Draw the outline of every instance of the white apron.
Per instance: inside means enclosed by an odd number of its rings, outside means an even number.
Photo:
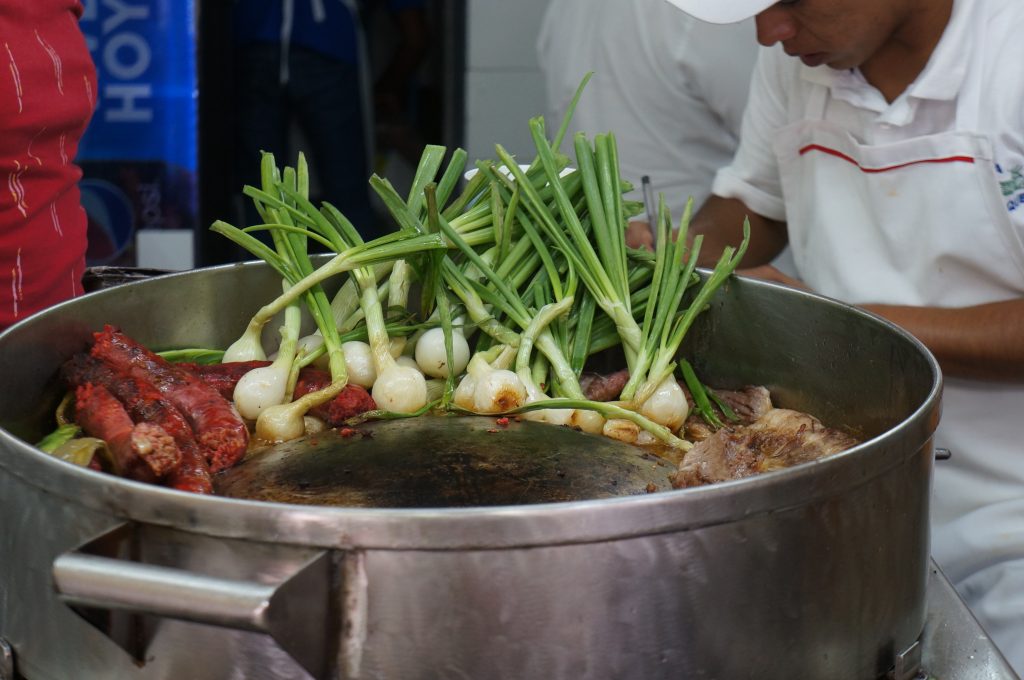
[[[775,141],[786,205],[790,244],[800,276],[816,292],[855,304],[880,303],[903,305],[957,307],[1024,297],[1024,244],[1020,230],[1011,221],[998,187],[990,142],[984,135],[952,132],[872,147],[858,143],[849,133],[822,119],[829,93],[823,86],[807,105],[806,119],[781,130]],[[953,459],[936,463],[932,508],[932,554],[1017,671],[1024,674],[1024,386],[946,378],[936,446],[950,448]],[[981,91],[960,97],[957,115],[962,128],[975,130]]]

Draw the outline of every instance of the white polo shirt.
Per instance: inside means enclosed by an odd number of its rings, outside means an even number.
[[[716,171],[730,162],[735,152],[757,50],[753,20],[731,25],[705,25],[663,0],[550,0],[537,44],[539,62],[545,83],[547,100],[546,120],[548,132],[553,135],[585,73],[595,72],[582,96],[562,151],[573,157],[571,132],[583,131],[590,135],[611,131],[616,135],[622,176],[639,188],[642,175],[649,175],[656,194],[663,193],[676,221],[691,195],[697,208],[709,194]],[[638,191],[628,198],[643,200]]]
[[[823,118],[844,128],[861,144],[880,145],[956,130],[986,134],[992,142],[1000,188],[1014,224],[1024,232],[1024,0],[955,0],[951,20],[925,69],[900,97],[890,104],[857,70],[838,71],[824,66],[812,68],[785,54],[780,45],[761,49],[742,126],[741,142],[732,164],[718,172],[711,191],[718,196],[741,199],[752,211],[770,219],[785,220],[786,211],[773,144],[778,129],[805,119],[805,106],[816,88],[830,89]],[[975,98],[980,104],[975,130],[966,130],[958,114],[958,102],[965,97]],[[813,197],[786,197],[786,200],[813,200]]]

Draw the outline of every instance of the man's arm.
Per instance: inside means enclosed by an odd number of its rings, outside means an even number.
[[[879,315],[900,326],[920,340],[936,357],[946,375],[958,377],[1009,382],[1024,382],[1024,299],[959,308],[949,308],[872,304],[861,304],[860,307]],[[737,274],[774,282],[805,290],[810,290],[803,282],[795,280],[768,265],[744,269],[742,264]]]
[[[723,198],[712,194],[691,221],[689,233],[690,239],[699,234],[704,235],[698,265],[706,267],[714,266],[726,245],[739,246],[743,238],[744,218],[749,220],[751,233],[749,246],[740,266],[745,268],[768,263],[783,250],[788,241],[785,223],[767,218],[750,211],[742,201],[732,198]]]
[[[691,221],[687,238],[692,242],[695,235],[702,234],[703,238],[698,265],[702,267],[713,267],[726,246],[738,247],[742,241],[744,219],[749,219],[751,231],[750,244],[741,264],[741,268],[748,268],[766,264],[782,251],[788,241],[785,223],[767,218],[750,211],[741,200],[711,195]],[[629,247],[653,249],[654,239],[647,221],[629,221],[626,233],[626,243]],[[766,275],[758,275],[759,278],[773,278]]]
[[[907,330],[924,343],[940,362],[944,372],[951,376],[1014,382],[1024,381],[1024,298],[963,308],[914,307],[873,304],[861,305],[866,309],[886,318]]]
[[[961,308],[949,308],[872,304],[861,304],[860,307],[879,315],[900,326],[920,340],[936,357],[945,373],[950,376],[1008,382],[1024,382],[1024,298]],[[771,266],[744,267],[737,274],[770,281],[810,291],[803,282],[792,279]]]

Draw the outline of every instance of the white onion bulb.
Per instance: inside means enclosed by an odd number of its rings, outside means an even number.
[[[259,438],[269,442],[283,442],[298,438],[305,434],[306,429],[303,411],[292,407],[294,402],[266,407],[256,420],[256,434]]]
[[[248,330],[237,340],[228,347],[223,356],[222,362],[227,363],[231,362],[258,361],[266,360],[266,354],[263,348],[260,333],[253,333]]]
[[[568,424],[573,427],[578,427],[583,431],[592,434],[598,434],[602,433],[605,423],[605,418],[598,412],[586,409],[575,409]]]
[[[427,404],[427,390],[425,378],[418,369],[393,364],[381,374],[373,384],[371,394],[378,407],[390,411],[401,413],[413,413]]]
[[[645,430],[640,430],[635,444],[643,446],[656,444],[659,440],[655,436],[649,432]]]
[[[544,422],[554,425],[568,425],[572,418],[575,409],[539,409],[532,411],[528,411],[522,414],[522,417],[528,420],[539,422]],[[539,390],[536,386],[529,383],[524,383],[527,393],[527,397],[524,403],[529,404],[550,400],[549,396]]]
[[[420,370],[420,366],[415,359],[407,355],[403,355],[396,358],[396,362],[399,366],[403,366],[407,367],[412,368],[418,371]]]
[[[496,413],[514,409],[524,404],[527,398],[527,389],[517,374],[510,370],[493,368],[483,356],[479,353],[472,356],[467,366],[467,373],[456,390],[454,397],[455,403],[462,408],[484,414]]]
[[[444,341],[444,332],[442,328],[436,327],[428,330],[421,335],[416,344],[415,351],[415,359],[423,373],[429,376],[437,378],[446,378],[449,373]],[[458,331],[452,331],[453,365],[455,375],[462,373],[468,364],[470,356],[470,349],[464,336]]]
[[[377,376],[372,354],[370,347],[367,343],[359,341],[349,341],[342,344],[342,345],[349,382],[365,388],[372,388]]]
[[[651,395],[640,407],[639,412],[651,420],[668,428],[674,432],[682,425],[688,415],[689,407],[684,392],[673,377],[669,376],[662,381]]]
[[[307,414],[303,417],[304,423],[305,434],[315,434],[326,431],[328,428],[327,423],[318,417]]]
[[[628,443],[635,444],[639,436],[640,429],[638,425],[629,420],[623,419],[610,419],[605,422],[602,432],[605,436]]]
[[[307,416],[309,410],[332,399],[343,390],[347,382],[337,381],[320,390],[309,393],[296,400],[265,408],[256,421],[256,433],[258,437],[270,442],[279,442],[288,441],[303,436],[308,430],[315,433],[318,419]]]
[[[496,369],[492,368],[477,376],[476,386],[474,392],[474,410],[478,413],[499,413],[517,408],[525,402],[527,395],[526,387],[515,372],[505,369]]]
[[[543,393],[534,385],[527,383],[525,387],[527,391],[527,397],[524,403],[529,404],[548,399],[547,395]],[[522,414],[522,418],[536,422],[547,422],[547,413],[548,409],[527,411]]]
[[[299,338],[298,345],[299,349],[303,350],[305,354],[310,354],[319,349],[324,343],[323,337],[317,333]],[[323,370],[329,370],[329,356],[325,351],[312,362],[314,366]]]
[[[275,363],[268,366],[253,369],[244,374],[236,384],[233,394],[234,403],[241,416],[249,420],[256,420],[266,408],[280,404],[284,401],[288,380],[288,366],[283,367]]]
[[[545,415],[545,421],[550,424],[555,425],[570,425],[575,409],[545,409],[542,411]]]
[[[454,392],[453,399],[454,403],[461,408],[471,411],[474,410],[474,398],[476,386],[476,378],[471,374],[467,373],[459,383]]]

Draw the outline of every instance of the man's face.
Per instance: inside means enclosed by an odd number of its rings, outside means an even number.
[[[907,16],[909,2],[902,0],[791,0],[778,2],[756,16],[757,41],[766,47],[780,41],[786,53],[799,58],[808,66],[826,65],[835,69],[847,69],[860,67],[882,48],[898,31]]]

